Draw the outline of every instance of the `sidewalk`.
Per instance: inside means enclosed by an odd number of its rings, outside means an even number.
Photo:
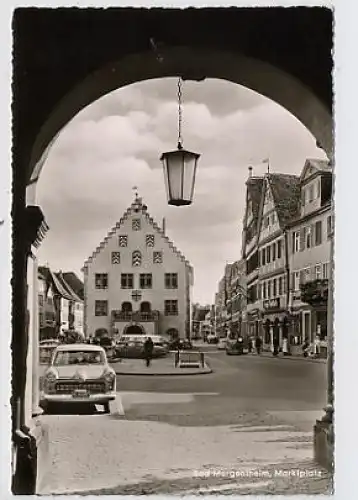
[[[174,366],[174,357],[170,356],[171,357],[153,359],[150,366],[146,367],[144,359],[121,359],[123,360],[110,363],[117,375],[134,375],[157,376],[173,376],[196,375],[212,373],[212,369],[206,364],[203,368],[180,368]]]
[[[327,363],[327,359],[323,358],[319,358],[317,359],[308,357],[306,358],[301,354],[293,354],[290,356],[285,356],[281,353],[276,357],[279,358],[277,359],[302,361],[316,363]],[[271,351],[263,351],[260,356],[266,357],[275,358],[274,357]],[[256,354],[250,354],[256,356],[258,355]]]

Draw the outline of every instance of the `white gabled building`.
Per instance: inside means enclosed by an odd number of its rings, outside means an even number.
[[[112,336],[127,333],[148,335],[159,334],[183,338],[190,336],[191,326],[191,292],[193,284],[193,270],[189,263],[147,212],[147,208],[137,196],[135,200],[86,262],[83,267],[85,296],[85,333],[87,337],[106,333]]]

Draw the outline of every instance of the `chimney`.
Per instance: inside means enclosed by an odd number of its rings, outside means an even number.
[[[249,173],[249,178],[251,178],[252,177],[253,167],[251,166],[248,167]]]
[[[166,228],[166,222],[165,217],[163,217],[162,226],[163,233],[165,234]]]

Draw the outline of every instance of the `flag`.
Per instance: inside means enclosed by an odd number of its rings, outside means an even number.
[[[269,158],[264,158],[266,159],[263,159],[261,163],[269,163]]]

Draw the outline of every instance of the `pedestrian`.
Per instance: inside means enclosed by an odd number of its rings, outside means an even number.
[[[146,361],[146,366],[149,367],[150,365],[153,353],[154,345],[152,340],[151,337],[148,337],[145,342],[144,345],[144,357]]]
[[[309,344],[307,340],[308,339],[305,339],[303,344],[302,345],[303,356],[306,357],[308,357],[308,354]]]
[[[257,354],[259,355],[261,354],[261,350],[262,342],[260,337],[258,335],[255,340],[255,345]]]
[[[252,351],[252,346],[253,348],[252,343],[252,339],[253,338],[249,337],[248,342],[248,353],[251,353]]]
[[[273,356],[278,356],[279,352],[279,347],[280,347],[279,343],[279,339],[275,336],[274,335],[273,344]]]

